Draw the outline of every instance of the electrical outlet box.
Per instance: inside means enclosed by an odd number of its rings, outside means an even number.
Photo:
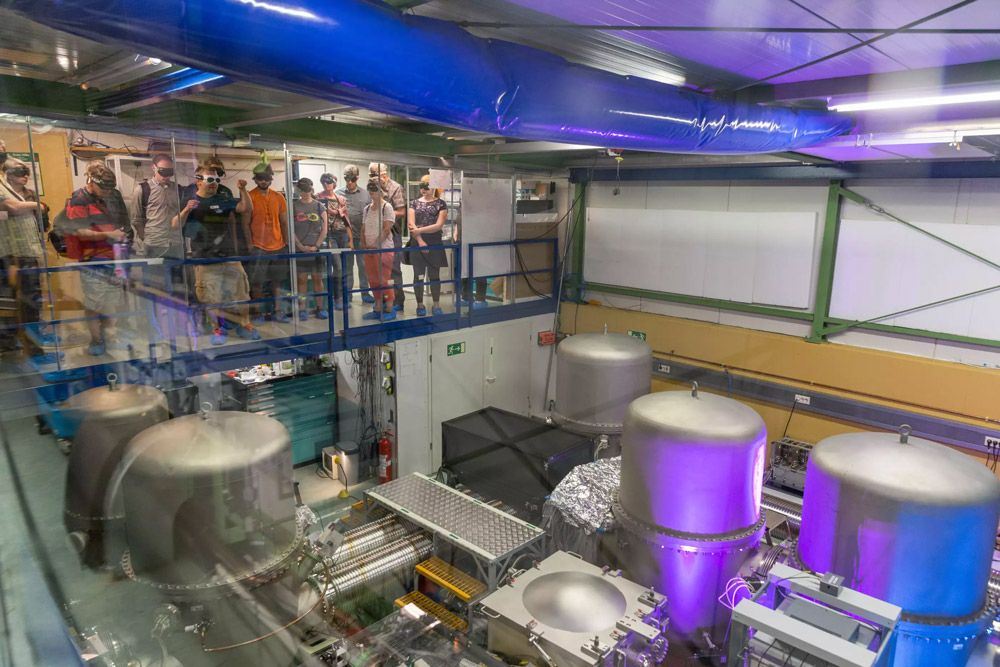
[[[799,394],[795,394],[794,399],[796,403],[806,405],[811,405],[811,397],[807,395]]]
[[[985,436],[984,441],[984,445],[987,450],[994,451],[1000,451],[1000,437],[989,436]]]

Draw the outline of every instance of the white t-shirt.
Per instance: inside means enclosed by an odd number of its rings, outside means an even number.
[[[383,201],[380,215],[373,204],[368,204],[364,210],[362,220],[362,232],[364,247],[369,248],[381,247],[382,248],[393,247],[393,240],[391,234],[379,243],[379,239],[383,232],[384,222],[394,223],[395,217],[394,209],[388,202]]]

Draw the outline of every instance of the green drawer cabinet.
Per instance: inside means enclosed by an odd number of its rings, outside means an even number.
[[[336,374],[332,371],[314,374],[276,378],[267,382],[245,385],[232,378],[228,378],[232,397],[245,411],[269,415],[279,421],[289,430],[292,443],[292,458],[294,466],[320,460],[322,448],[335,444],[338,438]]]

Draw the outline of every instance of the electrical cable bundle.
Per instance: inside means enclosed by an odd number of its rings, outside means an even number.
[[[366,465],[376,459],[376,444],[379,434],[384,430],[382,422],[383,418],[380,356],[378,346],[351,350],[353,364],[351,371],[351,377],[357,380],[358,413],[357,426],[357,440],[362,453],[362,465]]]

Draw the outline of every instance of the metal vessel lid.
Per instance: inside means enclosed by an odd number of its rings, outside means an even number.
[[[165,395],[159,390],[151,386],[136,384],[119,384],[116,374],[108,374],[108,385],[92,388],[70,397],[66,405],[67,409],[109,417],[124,413],[143,412],[154,406],[166,409],[167,403]]]
[[[685,441],[708,445],[729,446],[735,444],[752,444],[766,436],[766,427],[760,415],[750,407],[738,401],[726,397],[699,391],[696,387],[688,391],[668,391],[652,393],[635,399],[628,407],[624,429],[624,440],[627,445],[631,429],[654,430],[667,438],[676,437]]]
[[[652,354],[651,348],[645,341],[628,335],[611,333],[582,333],[567,337],[558,345],[558,355],[569,356],[584,358],[591,363],[619,364],[625,362],[649,359]]]
[[[249,468],[260,462],[282,457],[290,457],[290,438],[287,429],[277,420],[263,415],[234,411],[221,411],[181,417],[152,426],[133,438],[126,453],[129,474],[187,477]]]
[[[966,455],[938,443],[910,436],[902,439],[899,434],[864,432],[835,435],[824,439],[812,449],[809,465],[852,486],[859,487],[867,493],[899,501],[913,502],[917,504],[952,506],[990,504],[1000,503],[1000,483],[992,472]],[[809,502],[809,487],[807,483],[804,502]]]

